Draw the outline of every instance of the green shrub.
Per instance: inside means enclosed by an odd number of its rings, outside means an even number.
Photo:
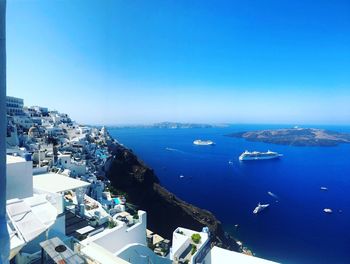
[[[116,222],[112,220],[113,221],[109,221],[108,224],[108,228],[110,228],[110,229],[115,227],[116,226],[117,226]]]
[[[197,250],[197,246],[196,245],[192,245],[191,255],[194,255]]]
[[[198,244],[200,242],[201,238],[200,234],[196,233],[197,234],[194,234],[191,236],[192,240],[195,244]]]

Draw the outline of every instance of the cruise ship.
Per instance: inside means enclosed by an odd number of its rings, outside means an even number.
[[[194,139],[193,144],[198,145],[206,146],[209,145],[214,145],[215,143],[213,141],[209,140],[203,140],[197,139],[199,140],[195,140]]]
[[[283,156],[283,155],[276,152],[273,152],[269,150],[266,152],[262,152],[254,151],[252,152],[246,151],[241,154],[239,158],[240,161],[251,160],[258,160],[275,159],[280,157]]]

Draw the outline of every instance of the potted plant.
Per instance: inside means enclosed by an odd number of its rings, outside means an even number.
[[[200,242],[201,238],[200,234],[196,233],[191,236],[192,240],[195,244],[198,244]]]

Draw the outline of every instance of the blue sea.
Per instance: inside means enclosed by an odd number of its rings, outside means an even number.
[[[289,127],[285,125],[234,125],[229,127],[213,128],[173,129],[141,128],[110,128],[109,132],[117,140],[132,150],[153,169],[163,185],[182,199],[214,213],[223,224],[225,230],[241,241],[258,256],[283,263],[350,263],[350,144],[345,144],[334,147],[295,147],[254,142],[223,136],[228,133],[252,130]],[[240,162],[237,157],[245,150],[276,151],[284,155],[280,160]],[[196,146],[191,143],[196,139],[209,139],[215,142],[216,146]],[[252,213],[258,202],[271,204],[269,208],[257,215]],[[350,132],[350,127],[320,127],[342,132]],[[327,214],[323,212],[323,208],[332,208],[333,214]],[[271,192],[278,196],[278,202],[271,196],[266,192]],[[319,190],[321,186],[327,187],[328,191]]]

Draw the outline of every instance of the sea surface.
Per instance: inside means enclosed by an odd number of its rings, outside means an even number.
[[[213,128],[178,129],[140,128],[109,128],[110,134],[117,140],[132,150],[153,169],[163,185],[182,199],[202,208],[210,209],[223,224],[224,228],[251,249],[257,256],[284,263],[350,263],[350,144],[345,144],[334,147],[298,147],[278,145],[247,141],[243,139],[227,137],[228,133],[252,130],[290,127],[285,125],[234,125],[229,127]],[[237,158],[245,150],[276,151],[284,155],[280,160],[241,162]],[[192,143],[194,139],[209,139],[215,142],[216,146],[197,146]],[[270,207],[256,216],[252,212],[259,202],[270,203]],[[342,132],[350,132],[350,127],[328,127],[316,126]],[[333,214],[327,214],[323,212],[323,208],[332,208]],[[328,191],[319,190],[321,186],[327,187]],[[271,197],[268,192],[275,194],[278,198]]]

